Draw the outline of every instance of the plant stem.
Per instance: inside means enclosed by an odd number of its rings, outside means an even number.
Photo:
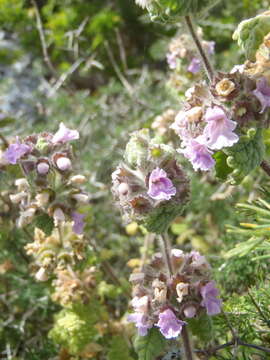
[[[166,265],[170,276],[174,275],[173,274],[173,266],[171,260],[170,253],[171,255],[171,249],[170,245],[169,240],[165,235],[159,235],[159,242],[163,257],[164,261]]]
[[[171,247],[169,238],[167,232],[166,234],[160,235],[158,236],[159,240],[160,246],[163,256],[164,261],[167,267],[170,277],[172,277],[174,272],[172,260],[171,262]],[[189,337],[188,331],[186,325],[184,325],[181,332],[184,350],[186,360],[193,360],[193,356],[192,353],[193,353]]]
[[[211,83],[212,79],[213,81],[214,75],[214,71],[210,62],[203,48],[200,40],[196,33],[196,32],[193,25],[192,20],[190,16],[185,16],[185,21],[188,29],[193,40],[202,59],[207,75]]]
[[[191,345],[188,332],[187,327],[185,324],[182,329],[182,338],[183,344],[186,360],[193,360],[193,354]]]

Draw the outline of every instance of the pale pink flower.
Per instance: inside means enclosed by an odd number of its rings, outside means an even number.
[[[206,171],[210,170],[215,165],[215,161],[212,156],[212,151],[210,151],[206,145],[202,142],[203,138],[201,136],[195,139],[192,139],[187,143],[185,148],[183,149],[179,149],[178,152],[183,154],[187,159],[189,159],[192,164],[195,171],[199,170]]]
[[[205,115],[205,120],[207,124],[204,130],[203,136],[204,136],[206,141],[205,144],[211,149],[219,150],[225,147],[230,147],[237,143],[239,139],[238,135],[233,132],[237,125],[237,123],[229,119],[226,114],[221,107],[215,106],[212,108],[208,108]]]
[[[174,338],[178,337],[182,330],[182,328],[186,323],[183,321],[178,319],[175,315],[173,311],[169,309],[167,309],[159,314],[159,320],[157,324],[156,324],[160,329],[160,331],[165,338],[168,339]]]
[[[52,139],[52,143],[56,144],[57,143],[65,143],[70,141],[79,139],[79,132],[76,130],[72,130],[68,128],[63,124],[65,123],[60,123],[59,129],[55,134]]]
[[[205,307],[208,315],[215,315],[221,312],[221,300],[216,297],[220,294],[218,290],[215,286],[215,281],[210,281],[212,282],[209,282],[199,290],[203,299],[201,303],[201,305]]]
[[[176,189],[173,184],[171,180],[167,177],[167,174],[163,169],[157,168],[151,172],[149,179],[149,189],[147,193],[150,197],[156,200],[170,200],[172,196],[176,195]]]
[[[267,107],[270,107],[270,87],[267,82],[266,78],[262,78],[257,81],[257,86],[256,90],[253,91],[253,93],[257,98],[260,101],[262,108],[260,112],[261,113],[263,113]]]

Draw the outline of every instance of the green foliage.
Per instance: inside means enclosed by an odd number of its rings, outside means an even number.
[[[250,19],[245,20],[241,22],[236,30],[233,35],[233,39],[238,41],[238,45],[244,50],[246,58],[254,62],[256,53],[260,46],[263,42],[264,37],[270,32],[270,12],[266,12]]]
[[[186,0],[188,1],[182,0],[160,0],[154,1],[148,6],[149,13],[152,20],[156,21],[156,20],[160,21],[169,22],[177,22],[182,16],[191,15],[197,14],[204,10],[208,9],[217,3],[220,0]]]
[[[130,353],[127,342],[126,341],[122,336],[114,336],[112,339],[110,346],[110,348],[107,355],[108,356],[108,360],[130,360],[134,359],[130,356]]]
[[[34,226],[40,229],[48,236],[50,236],[54,227],[54,225],[53,218],[48,215],[46,213],[44,214],[39,215],[35,218],[34,225]]]
[[[158,329],[154,327],[149,330],[146,336],[137,336],[135,339],[134,343],[135,351],[137,352],[138,356],[138,360],[153,360],[164,351],[166,341]]]
[[[98,336],[98,332],[93,326],[99,318],[100,314],[99,307],[97,303],[92,302],[86,306],[77,306],[71,309],[63,309],[56,315],[54,327],[49,331],[49,336],[55,343],[60,345],[67,349],[71,354],[76,355],[84,350],[86,345],[94,341]]]
[[[161,234],[165,232],[170,224],[175,218],[176,216],[180,216],[183,212],[184,208],[184,205],[174,204],[169,205],[165,204],[164,206],[161,206],[153,211],[147,217],[144,221],[144,225],[150,233],[151,232]]]
[[[204,343],[208,343],[212,338],[213,334],[213,330],[212,321],[211,317],[206,314],[204,314],[196,318],[192,318],[188,320],[188,325],[191,330],[192,334],[196,336]]]
[[[229,173],[229,179],[232,184],[239,184],[244,178],[248,174],[259,166],[262,161],[265,152],[265,148],[262,135],[262,129],[254,130],[254,132],[251,128],[246,136],[241,136],[239,141],[232,148],[227,148],[224,152],[228,157],[226,161],[228,166],[233,169],[233,173]],[[229,171],[226,169],[225,173]]]

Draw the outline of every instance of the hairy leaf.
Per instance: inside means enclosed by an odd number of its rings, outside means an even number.
[[[145,336],[137,336],[135,340],[134,345],[136,351],[138,355],[138,360],[152,360],[156,359],[157,356],[161,354],[164,349],[166,342],[165,338],[162,335],[157,328],[153,328],[148,331],[148,334]]]

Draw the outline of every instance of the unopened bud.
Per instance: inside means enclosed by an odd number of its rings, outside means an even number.
[[[37,172],[41,175],[46,175],[49,171],[50,168],[48,163],[43,161],[43,162],[38,163],[37,168]]]
[[[129,188],[127,183],[121,183],[118,188],[119,193],[122,195],[127,195]]]
[[[182,302],[184,296],[188,295],[188,290],[189,284],[181,282],[177,284],[176,287],[177,296],[178,296],[177,300],[179,303]]]
[[[74,175],[76,176],[73,176],[70,178],[70,182],[76,184],[82,184],[86,182],[86,177],[82,175]]]
[[[89,196],[87,194],[79,193],[80,194],[76,194],[72,195],[72,198],[79,202],[84,203],[88,203],[89,201]]]
[[[41,281],[46,281],[48,280],[48,276],[47,276],[45,268],[41,267],[35,275],[36,280]]]
[[[26,179],[24,178],[19,178],[21,179],[17,179],[15,182],[16,187],[17,186],[19,191],[22,191],[28,188],[29,186],[29,185]]]
[[[27,198],[27,194],[24,192],[19,192],[21,193],[13,194],[12,194],[9,196],[12,203],[17,204],[21,202],[26,196]]]
[[[57,159],[56,164],[59,170],[60,169],[62,171],[66,171],[71,170],[72,165],[70,159],[66,157],[61,157]]]
[[[54,210],[53,217],[57,222],[61,221],[65,221],[65,215],[61,208],[57,208]]]
[[[191,305],[192,306],[189,306],[184,309],[184,313],[187,318],[193,318],[196,314],[196,309],[195,307]]]

